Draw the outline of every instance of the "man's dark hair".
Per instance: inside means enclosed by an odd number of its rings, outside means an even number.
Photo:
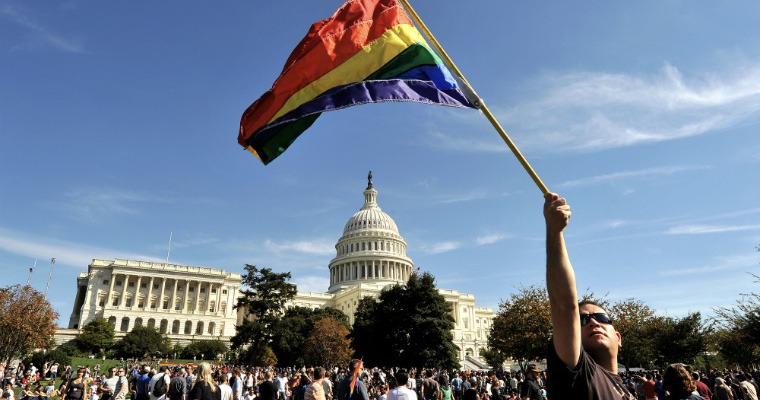
[[[427,369],[426,372],[426,377],[430,378],[433,377],[433,373],[431,369]]]
[[[349,373],[353,373],[360,361],[359,359],[352,359],[349,364]]]
[[[395,380],[398,386],[403,386],[407,384],[408,380],[408,373],[406,369],[399,369],[395,374]]]
[[[316,367],[313,372],[314,381],[320,379],[324,377],[324,373],[325,371],[323,367]]]

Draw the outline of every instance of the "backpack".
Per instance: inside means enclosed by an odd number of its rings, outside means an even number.
[[[161,376],[156,382],[153,388],[152,393],[155,397],[160,397],[164,396],[167,392],[167,385],[165,381],[165,373],[162,373]]]

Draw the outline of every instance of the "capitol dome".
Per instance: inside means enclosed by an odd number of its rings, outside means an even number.
[[[336,244],[336,256],[330,263],[330,285],[329,292],[334,292],[362,281],[383,285],[406,282],[413,270],[412,260],[406,256],[406,243],[399,233],[397,225],[391,217],[380,209],[377,203],[377,191],[373,185],[371,171],[368,177],[368,185],[364,192],[364,203],[360,210],[351,217],[346,223],[341,237]]]

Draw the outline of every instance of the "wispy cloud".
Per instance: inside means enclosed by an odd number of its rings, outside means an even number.
[[[437,243],[422,245],[421,247],[421,251],[427,254],[438,254],[447,252],[452,251],[458,249],[462,247],[462,243],[454,241],[446,241]]]
[[[568,181],[561,183],[556,186],[563,188],[569,188],[595,185],[602,183],[609,183],[625,179],[647,177],[657,175],[670,175],[681,172],[705,169],[711,168],[708,166],[663,166],[638,170],[617,172],[589,177]]]
[[[62,51],[74,53],[84,53],[84,49],[81,43],[63,36],[52,31],[38,22],[24,14],[19,8],[11,5],[0,5],[0,15],[25,29],[28,34],[24,43],[14,46],[18,49],[23,47],[30,48],[44,46],[48,46]]]
[[[280,253],[284,252],[287,253],[294,252],[312,255],[316,255],[325,256],[334,254],[335,250],[335,241],[324,238],[319,239],[311,240],[292,241],[276,242],[267,238],[264,244],[266,249],[273,252]]]
[[[545,151],[591,151],[685,138],[753,122],[760,120],[760,63],[753,63],[706,75],[686,77],[677,67],[667,64],[657,73],[649,76],[639,76],[616,73],[601,73],[583,72],[541,76],[533,85],[538,96],[515,106],[504,113],[511,122],[512,130],[521,134],[521,147],[531,147]]]
[[[719,271],[744,270],[757,266],[757,256],[754,254],[741,254],[743,255],[726,256],[717,258],[711,263],[703,265],[686,267],[675,269],[660,271],[658,275],[665,276],[676,276],[683,275],[702,274]]]
[[[150,255],[140,254],[122,250],[105,248],[56,239],[28,235],[20,232],[0,228],[0,250],[10,253],[36,259],[48,259],[52,257],[56,257],[56,265],[65,265],[82,269],[89,264],[93,258],[102,258],[107,259],[114,258],[135,259],[149,261],[163,261],[158,258]]]
[[[704,234],[717,233],[732,232],[754,230],[760,229],[760,225],[680,225],[671,228],[666,231],[667,234],[676,235],[683,235]]]
[[[479,245],[483,245],[492,244],[503,240],[512,237],[511,235],[500,233],[496,233],[498,234],[493,234],[476,237],[475,242]]]
[[[140,215],[142,211],[139,205],[147,203],[170,203],[174,201],[167,197],[152,196],[130,191],[110,188],[81,187],[71,190],[63,195],[64,199],[56,203],[56,206],[63,210],[72,219],[94,223],[103,220],[106,216],[121,215]]]

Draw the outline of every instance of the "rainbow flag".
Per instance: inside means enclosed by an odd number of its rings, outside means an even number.
[[[460,89],[457,81],[430,47],[396,0],[348,0],[332,17],[313,24],[308,32],[289,57],[280,75],[269,90],[245,110],[241,119],[238,142],[267,165],[278,156],[324,112],[367,103],[394,101],[416,102],[470,108],[476,108]]]

